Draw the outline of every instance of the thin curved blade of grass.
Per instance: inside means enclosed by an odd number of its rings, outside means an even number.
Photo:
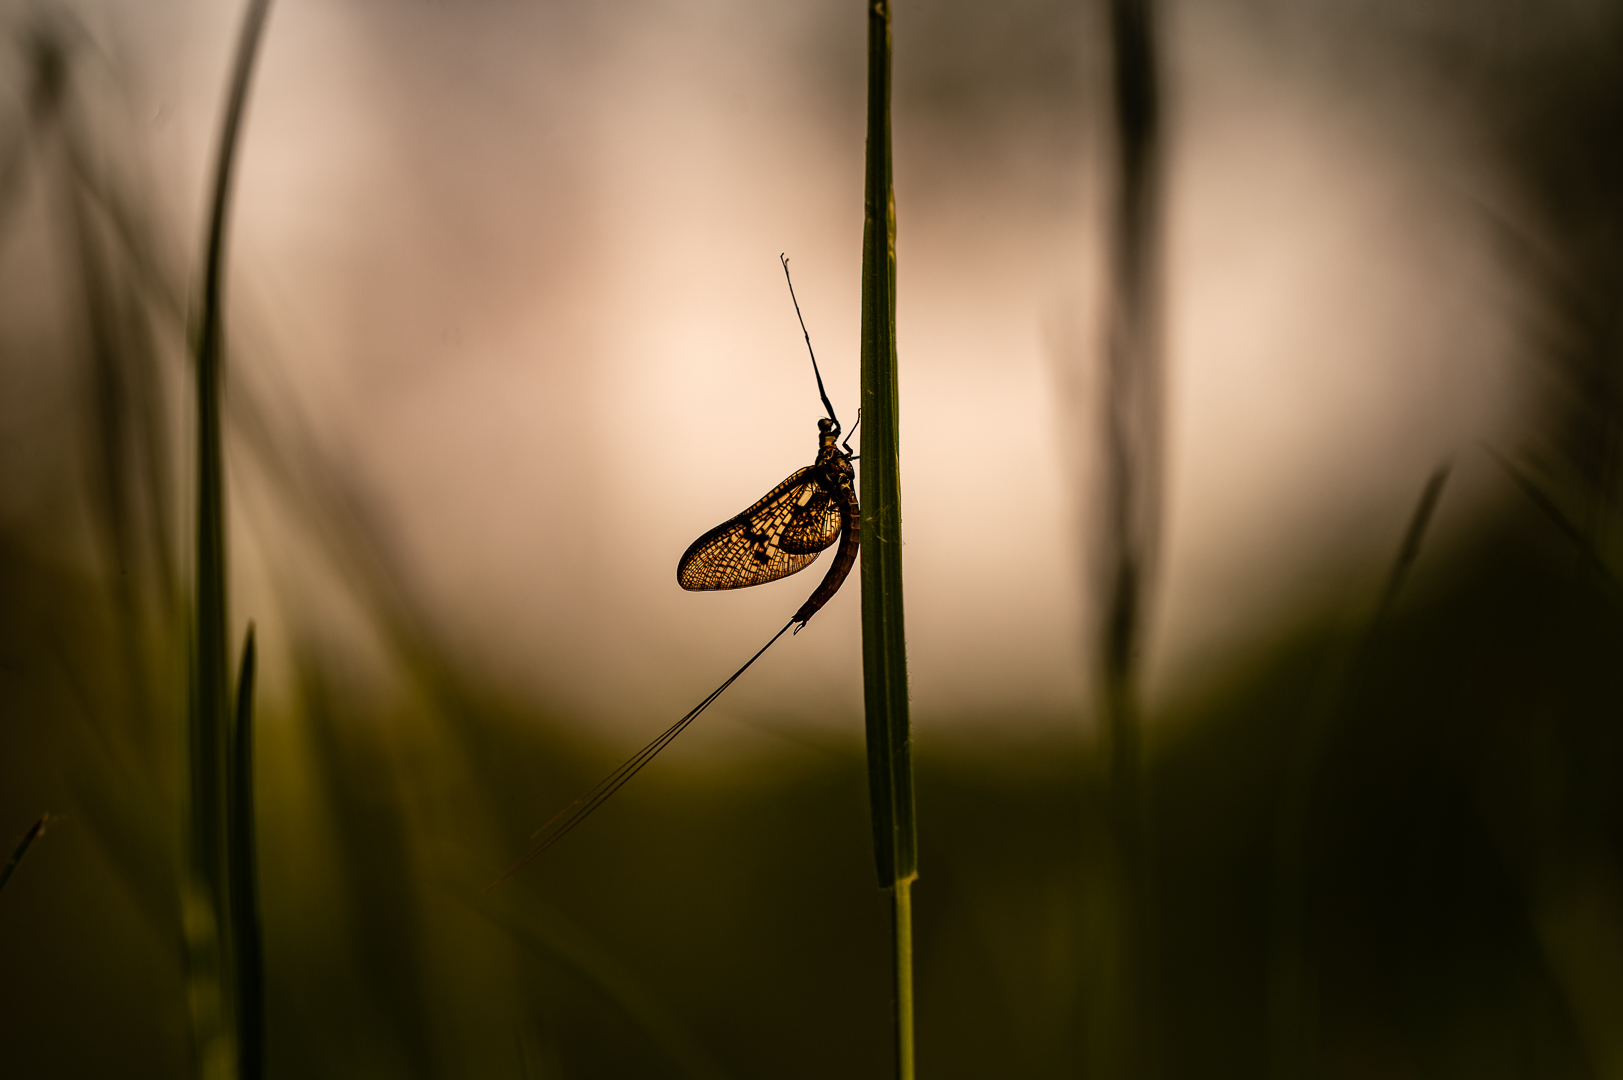
[[[1577,549],[1591,568],[1615,597],[1623,593],[1623,586],[1589,535],[1564,512],[1553,497],[1547,492],[1524,470],[1490,447],[1488,452],[1524,494]]]
[[[505,901],[487,889],[473,897],[457,882],[448,882],[449,889],[480,915],[530,951],[546,956],[595,992],[631,1028],[645,1036],[676,1069],[690,1080],[724,1080],[730,1074],[712,1057],[690,1029],[632,971],[609,954],[589,933],[569,921],[531,892]],[[462,877],[478,872],[471,869]]]
[[[3,890],[21,861],[37,838],[42,835],[50,815],[44,812],[33,824],[25,834],[0,874],[0,890]]]
[[[895,226],[890,127],[891,41],[889,0],[868,0],[868,116],[865,176],[861,324],[862,415],[866,424],[861,457],[863,547],[861,551],[863,652],[868,761],[876,861],[880,887],[892,890],[897,1076],[908,1080],[914,1075],[913,1006],[910,885],[917,875],[917,848],[911,755],[900,522],[898,405],[895,312]]]
[[[191,696],[188,735],[189,776],[188,861],[183,900],[189,994],[199,1070],[203,1077],[230,1076],[235,1068],[233,1017],[227,1001],[227,982],[232,972],[227,949],[231,941],[228,870],[232,840],[228,828],[228,652],[224,484],[221,439],[221,388],[224,353],[224,275],[226,228],[235,162],[251,76],[270,0],[250,0],[244,16],[228,88],[212,187],[196,332],[197,536]]]
[[[1322,688],[1303,720],[1282,786],[1276,821],[1270,971],[1270,1034],[1273,1075],[1279,1080],[1288,1080],[1311,1070],[1315,1023],[1307,926],[1308,883],[1312,870],[1309,861],[1322,774],[1330,752],[1348,689],[1353,686],[1412,572],[1452,469],[1447,463],[1432,472],[1416,504],[1376,608],[1351,654],[1333,664],[1322,680]]]

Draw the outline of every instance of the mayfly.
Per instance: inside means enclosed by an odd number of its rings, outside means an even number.
[[[677,580],[683,589],[698,591],[729,590],[762,584],[800,572],[816,560],[821,552],[838,543],[837,551],[821,583],[794,615],[756,654],[689,712],[593,788],[572,803],[534,834],[535,844],[523,859],[493,884],[498,884],[563,838],[653,759],[792,627],[797,634],[840,588],[856,562],[860,538],[860,510],[854,488],[856,454],[850,449],[850,435],[840,444],[841,427],[827,393],[793,289],[786,256],[780,256],[793,302],[811,358],[818,391],[828,416],[818,420],[818,453],[812,465],[797,470],[750,507],[695,539],[677,563]]]

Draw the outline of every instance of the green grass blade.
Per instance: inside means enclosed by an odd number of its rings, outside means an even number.
[[[250,0],[241,30],[227,94],[211,194],[203,274],[195,337],[197,502],[196,570],[191,693],[188,730],[189,811],[187,875],[183,892],[188,977],[197,1065],[203,1077],[229,1077],[234,1069],[232,1018],[227,1001],[229,919],[228,851],[228,650],[224,488],[220,399],[224,350],[224,261],[229,200],[247,93],[270,0]]]
[[[43,832],[50,815],[46,813],[41,815],[25,834],[9,860],[0,872],[0,890],[4,889],[15,870],[34,842]]]
[[[915,1074],[913,971],[911,885],[915,875],[895,881],[892,891],[893,957],[897,1059],[896,1074],[902,1080],[912,1080]]]
[[[916,846],[911,777],[906,657],[903,611],[899,479],[899,437],[895,321],[895,229],[888,112],[890,47],[888,3],[870,6],[869,115],[862,278],[861,371],[864,433],[861,460],[863,546],[861,555],[865,696],[878,878],[885,889],[916,874]]]
[[[867,745],[876,860],[880,887],[893,890],[897,1075],[906,1080],[914,1075],[910,882],[917,876],[915,827],[903,599],[895,313],[895,227],[889,114],[891,45],[889,0],[868,3],[869,30],[868,109],[861,313],[862,453],[862,617]]]
[[[265,1074],[265,1011],[263,949],[259,904],[254,794],[254,749],[253,704],[256,669],[255,631],[250,623],[243,648],[237,684],[236,721],[232,739],[228,861],[236,983],[238,1068],[240,1080],[262,1080]]]

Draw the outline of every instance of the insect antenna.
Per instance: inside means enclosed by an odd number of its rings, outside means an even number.
[[[531,840],[539,840],[521,860],[483,890],[489,892],[562,839],[629,781],[719,697],[795,623],[792,619],[734,673],[690,711],[592,788],[567,806],[533,834]]]
[[[780,257],[785,273],[792,299],[811,357],[820,396],[830,417],[838,430],[839,422],[823,384],[815,356],[793,288],[786,254],[780,253]]]

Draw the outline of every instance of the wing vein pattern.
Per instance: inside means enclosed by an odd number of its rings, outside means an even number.
[[[807,567],[838,538],[842,517],[839,505],[820,480],[817,465],[797,470],[748,509],[700,536],[683,555],[678,566],[678,582],[688,590],[723,590],[747,587],[782,578]]]

